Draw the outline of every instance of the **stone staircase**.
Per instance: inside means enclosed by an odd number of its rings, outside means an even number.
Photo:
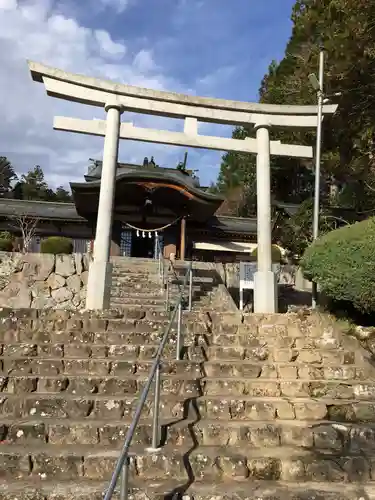
[[[158,262],[152,259],[118,258],[114,260],[111,295],[111,306],[115,308],[146,306],[150,306],[158,310],[164,310],[166,302],[166,289],[162,286],[158,271]],[[215,291],[216,283],[212,277],[201,277],[198,272],[194,272],[193,279],[193,304],[195,310],[202,309],[210,306],[213,292]],[[178,262],[175,263],[176,277],[170,270],[168,274],[169,282],[169,294],[170,300],[175,300],[179,293],[178,283],[182,282],[186,272],[186,268]]]
[[[150,454],[153,398],[148,399],[131,448],[131,494],[139,500],[179,497],[197,500],[375,500],[375,370],[368,353],[336,324],[325,317],[296,314],[263,316],[222,313],[200,310],[184,314],[184,355],[182,361],[175,361],[175,330],[167,344],[163,364],[161,414],[163,448],[156,454]],[[161,337],[168,322],[166,312],[152,305],[127,303],[121,310],[107,311],[104,315],[63,311],[1,310],[0,322],[0,500],[99,500],[107,487]]]

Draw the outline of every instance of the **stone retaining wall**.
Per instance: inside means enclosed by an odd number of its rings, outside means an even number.
[[[48,308],[61,309],[81,309],[85,306],[86,288],[89,262],[88,256],[80,254],[65,255],[39,254],[23,254],[17,253],[9,254],[2,252],[0,256],[0,307],[44,309]]]

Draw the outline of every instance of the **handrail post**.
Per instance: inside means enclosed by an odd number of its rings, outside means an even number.
[[[192,262],[190,262],[189,275],[189,297],[188,310],[191,311],[192,309],[192,304],[193,286],[193,275]]]
[[[159,417],[160,403],[161,381],[161,365],[160,361],[157,365],[155,376],[155,386],[153,414],[152,439],[152,443],[151,450],[153,451],[159,449],[160,445],[160,432]]]
[[[169,313],[169,306],[170,296],[169,298],[170,292],[170,288],[169,275],[167,272],[166,281],[166,312]]]
[[[129,465],[130,459],[128,455],[127,455],[125,459],[124,464],[122,470],[121,480],[120,491],[120,500],[128,500],[129,478]]]
[[[177,335],[176,356],[176,360],[178,361],[180,360],[181,352],[181,340],[182,320],[182,300],[180,300],[178,307],[177,329]]]

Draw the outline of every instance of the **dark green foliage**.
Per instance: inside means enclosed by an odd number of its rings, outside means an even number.
[[[339,301],[351,303],[358,310],[365,313],[372,313],[375,309],[375,217],[364,221],[332,231],[318,239],[307,249],[302,259],[301,264],[304,274],[307,278],[318,283],[322,291],[330,298]]]
[[[280,263],[282,259],[281,251],[277,245],[272,245],[271,249],[272,261],[274,263]],[[251,254],[255,259],[257,256],[257,252],[258,248],[257,248],[256,249],[255,248]]]
[[[8,252],[12,252],[13,248],[13,242],[11,239],[1,238],[0,239],[0,251]]]
[[[60,202],[69,202],[73,200],[70,194],[64,187],[60,186],[55,191],[49,187],[45,180],[44,173],[41,167],[37,165],[26,174],[22,174],[20,181],[16,183],[12,191],[13,198],[17,199],[30,200],[51,201]]]
[[[66,237],[54,236],[55,237],[50,237],[42,240],[41,245],[41,253],[58,254],[71,254],[73,251],[73,243],[71,239]]]
[[[11,163],[5,156],[0,156],[0,192],[1,196],[6,196],[11,189],[11,185],[14,180],[18,178]]]
[[[326,50],[325,65],[325,92],[340,107],[334,117],[325,119],[323,123],[323,142],[321,196],[321,204],[325,209],[331,206],[353,209],[356,213],[375,210],[375,34],[374,26],[375,12],[375,0],[297,0],[292,11],[293,30],[281,62],[272,61],[261,83],[259,94],[259,102],[273,104],[316,104],[317,96],[308,79],[309,73],[318,73],[318,63],[320,47],[323,43]],[[271,157],[272,196],[279,201],[299,204],[312,196],[314,188],[314,166],[312,161],[283,157]],[[239,185],[255,193],[255,156],[229,152],[223,158],[217,185],[220,192],[226,194]],[[297,130],[273,128],[272,139],[288,143],[302,144],[315,146],[316,134],[314,129]],[[254,127],[237,127],[232,134],[234,138],[254,137]],[[331,97],[340,91],[342,96]],[[303,240],[296,245],[304,247]],[[250,200],[254,204],[254,195]]]

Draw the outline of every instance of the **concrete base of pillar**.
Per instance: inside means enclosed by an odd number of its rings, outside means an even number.
[[[86,305],[86,310],[100,310],[109,309],[110,305],[110,301],[112,278],[112,270],[113,266],[111,263],[103,262],[98,262],[92,261],[89,268],[89,273],[87,286]]]
[[[277,296],[278,292],[276,275],[271,271],[261,272],[263,271],[259,271],[254,274],[254,313],[276,313],[278,310],[278,303]]]

